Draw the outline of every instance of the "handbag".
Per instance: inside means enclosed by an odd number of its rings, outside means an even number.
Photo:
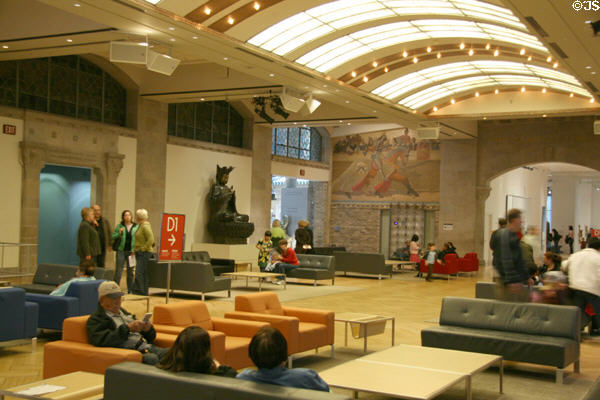
[[[112,248],[114,251],[118,251],[119,250],[119,246],[121,241],[121,236],[118,236],[117,238],[113,240],[112,244]]]

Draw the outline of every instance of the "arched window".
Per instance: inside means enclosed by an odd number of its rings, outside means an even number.
[[[322,139],[320,134],[315,128],[303,127],[292,127],[290,128],[277,128],[273,129],[272,147],[272,154],[287,157],[305,160],[321,161],[321,155]]]
[[[243,118],[227,101],[205,101],[207,102],[187,103],[179,103],[169,104],[168,123],[168,135],[237,147],[243,147]]]
[[[124,126],[126,119],[126,90],[110,75],[94,64],[78,56],[63,56],[57,57],[0,62],[0,104],[10,106],[29,109],[83,119]]]

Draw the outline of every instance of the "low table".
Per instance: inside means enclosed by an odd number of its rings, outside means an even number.
[[[391,340],[392,346],[394,346],[395,328],[395,318],[393,317],[358,313],[347,312],[343,313],[336,313],[334,319],[337,322],[345,322],[345,346],[348,346],[348,326],[353,324],[358,325],[358,334],[353,335],[358,338],[363,337],[364,339],[363,352],[367,351],[367,337],[382,333],[385,329],[386,321],[391,320],[392,324]]]
[[[503,365],[501,356],[408,345],[401,345],[368,355],[318,373],[331,386],[352,390],[356,399],[358,391],[380,394],[396,398],[428,400],[442,393],[452,386],[464,380],[466,399],[471,400],[472,396],[471,385],[471,379],[474,374],[482,371],[494,364],[499,364],[499,392],[502,394]]]
[[[391,260],[385,260],[385,264],[388,265],[397,266],[397,271],[402,271],[404,266],[412,265],[414,267],[413,271],[418,269],[418,262],[411,261]]]
[[[10,281],[0,281],[0,287],[6,287],[10,286]]]
[[[7,389],[0,389],[0,399],[5,400],[12,398],[39,399],[74,400],[79,400],[93,398],[101,398],[104,390],[104,375],[79,371],[71,373]],[[41,385],[53,385],[66,387],[63,389],[46,394],[36,395],[17,394],[23,390],[36,387]]]
[[[222,273],[221,276],[237,277],[241,277],[246,279],[246,287],[248,287],[248,283],[249,279],[256,279],[260,285],[258,287],[259,293],[262,289],[262,284],[265,280],[274,278],[283,277],[283,285],[286,290],[286,275],[282,273],[259,272],[245,271],[241,271],[239,272],[234,272]]]

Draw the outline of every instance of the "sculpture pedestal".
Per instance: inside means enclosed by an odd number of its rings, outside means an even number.
[[[251,265],[251,269],[258,268],[257,264],[258,258],[258,249],[252,244],[227,244],[205,243],[193,243],[191,249],[193,251],[206,251],[211,258],[233,259],[238,264],[246,263]]]

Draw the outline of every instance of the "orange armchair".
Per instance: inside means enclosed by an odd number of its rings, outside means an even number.
[[[236,369],[252,366],[253,364],[248,355],[248,349],[251,339],[261,328],[269,325],[269,323],[211,317],[205,303],[201,301],[187,301],[154,306],[154,326],[157,332],[177,335],[186,327],[194,325],[202,327],[209,333],[211,341],[211,351],[215,359]]]
[[[277,294],[270,292],[260,292],[252,294],[235,296],[235,311],[226,313],[224,317],[267,322],[280,331],[287,340],[288,348],[288,355],[302,352],[324,346],[330,345],[332,350],[332,357],[334,350],[334,311],[287,307],[281,306]],[[289,360],[291,368],[291,356]]]
[[[67,318],[63,322],[62,340],[45,344],[44,349],[43,375],[44,379],[77,371],[84,371],[103,374],[106,369],[111,365],[126,361],[141,362],[142,356],[140,352],[134,350],[106,347],[95,347],[89,343],[86,325],[89,315]]]

